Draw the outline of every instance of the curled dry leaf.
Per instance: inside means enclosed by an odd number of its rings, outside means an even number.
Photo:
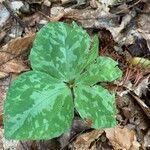
[[[9,43],[2,47],[2,49],[0,51],[0,61],[1,59],[0,68],[0,78],[4,78],[5,77],[10,73],[21,73],[21,72],[29,70],[29,68],[23,61],[20,57],[22,55],[26,53],[29,49],[32,44],[33,41],[35,36],[33,33],[32,35],[22,38],[18,38],[9,42]]]
[[[150,120],[150,109],[138,96],[132,92],[129,93],[132,95],[132,96],[137,102],[141,107],[146,115],[147,115],[147,116]]]
[[[150,12],[150,4],[148,1],[145,6],[144,11],[148,13],[147,14],[145,13],[140,15],[140,17],[139,17],[137,22],[138,24],[138,30],[146,41],[147,41],[147,45],[150,51],[150,18],[148,12]]]
[[[126,150],[138,150],[140,146],[140,145],[137,141],[135,134],[136,133],[132,130],[127,129],[129,128],[123,127],[123,128],[119,126],[118,126],[114,128],[105,129],[106,135],[107,139],[108,138],[112,145],[115,150],[121,150],[119,149]]]
[[[73,149],[76,150],[88,150],[88,149],[92,150],[96,150],[96,146],[95,144],[90,147],[92,143],[93,142],[101,136],[104,131],[105,130],[94,130],[88,133],[85,133],[79,136],[78,137],[74,143],[73,144]]]
[[[144,146],[143,144],[144,148],[142,149],[146,148],[148,149],[149,147],[150,149],[150,128],[147,133],[144,137]]]
[[[125,121],[121,120],[121,123],[126,121],[128,121],[125,123],[132,124],[134,123],[140,130],[140,132],[144,130],[147,130],[149,127],[148,119],[145,113],[143,113],[142,109],[130,94],[128,92],[130,91],[125,91],[128,93],[124,93],[124,90],[121,94],[119,99],[117,99],[117,107],[120,109],[118,110],[122,110],[123,114],[124,113],[123,110],[124,108],[128,108],[129,110],[129,114],[127,111],[127,114],[124,114],[122,115],[125,117]],[[141,139],[144,137],[139,136],[136,138]]]

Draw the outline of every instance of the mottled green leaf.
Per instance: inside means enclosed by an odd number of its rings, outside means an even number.
[[[43,71],[48,73],[54,77],[65,80],[66,81],[74,79],[77,74],[79,74],[82,70],[83,64],[85,64],[86,60],[84,59],[85,55],[89,52],[90,42],[90,38],[88,34],[82,28],[78,26],[74,23],[71,25],[61,22],[51,22],[46,25],[37,33],[36,38],[33,44],[33,47],[30,54],[30,59],[33,70],[38,70]]]
[[[91,63],[94,63],[94,60],[98,57],[99,45],[99,40],[97,35],[96,34],[93,38],[93,39],[91,46],[91,50],[90,48],[89,52],[85,57],[86,61],[87,60],[85,64],[84,63],[84,68],[88,67]]]
[[[98,82],[111,82],[121,77],[122,76],[122,72],[119,68],[118,66],[118,62],[115,61],[109,57],[101,56],[99,56],[96,61],[96,62],[89,66],[83,73],[78,80],[79,84],[81,82],[85,84],[90,85],[94,84]]]
[[[4,107],[4,120],[5,138],[10,139],[26,140],[50,139],[59,136],[70,128],[74,114],[74,106],[73,102],[74,100],[75,106],[82,118],[91,120],[94,128],[111,127],[116,124],[115,117],[115,110],[114,97],[105,89],[99,86],[89,87],[98,82],[105,82],[112,81],[120,77],[122,73],[117,66],[117,62],[107,57],[98,57],[99,40],[96,35],[91,42],[89,35],[80,27],[74,22],[70,25],[62,22],[51,22],[44,26],[37,34],[30,55],[30,59],[33,70],[20,76],[13,82],[8,91],[8,92]],[[71,90],[76,92],[72,94]]]
[[[90,86],[81,85],[75,88],[75,106],[80,115],[83,119],[87,119],[91,121],[92,121],[92,127],[95,128],[103,128],[112,127],[116,125],[116,121],[115,116],[116,113],[115,108],[115,97],[108,92],[109,91],[105,89],[100,86],[88,87]]]
[[[4,110],[4,121],[5,137],[9,139],[20,139],[18,140],[27,139],[49,139],[60,135],[70,128],[73,117],[73,104],[70,91],[66,85],[48,75],[48,74],[36,71],[30,71],[19,76],[12,84],[8,92]]]

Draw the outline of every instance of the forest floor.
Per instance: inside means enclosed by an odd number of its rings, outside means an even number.
[[[58,149],[65,150],[69,149],[74,150],[112,150],[150,150],[150,1],[148,0],[24,0],[20,1],[14,0],[0,0],[0,150],[56,150]],[[106,88],[116,93],[116,105],[118,112],[116,118],[118,122],[117,126],[113,128],[96,130],[91,129],[87,129],[86,124],[79,118],[74,118],[74,122],[70,131],[58,138],[52,140],[28,141],[17,141],[13,140],[9,141],[3,137],[3,105],[6,97],[6,93],[12,81],[21,73],[31,70],[30,63],[28,60],[28,56],[36,33],[43,25],[55,21],[61,21],[69,23],[75,21],[85,29],[90,35],[97,34],[100,41],[99,54],[102,55],[111,57],[119,62],[119,67],[123,72],[123,76],[120,81],[116,81],[110,84],[105,84]]]

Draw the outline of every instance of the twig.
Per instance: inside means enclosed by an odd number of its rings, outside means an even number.
[[[20,19],[16,13],[12,10],[7,1],[3,1],[2,3],[6,8],[9,12],[12,17],[24,28],[26,27],[25,23]]]

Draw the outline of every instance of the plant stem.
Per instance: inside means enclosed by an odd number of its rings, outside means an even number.
[[[72,88],[74,87],[70,88],[73,101],[73,106],[74,112],[78,117],[79,114],[75,107],[75,99],[74,88]]]
[[[73,103],[74,103],[75,95],[74,96],[74,91],[73,87],[69,89],[71,89],[71,94],[73,99]]]

